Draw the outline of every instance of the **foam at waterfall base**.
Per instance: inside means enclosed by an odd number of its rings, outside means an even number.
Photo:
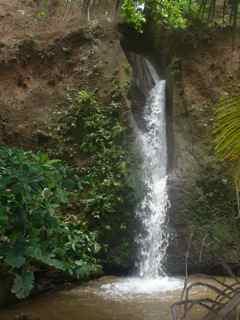
[[[110,283],[102,285],[100,289],[103,295],[109,298],[113,297],[120,298],[118,297],[125,298],[129,298],[144,295],[148,295],[150,296],[165,292],[168,292],[177,290],[182,289],[184,284],[184,280],[180,278],[168,277],[148,278],[132,277],[130,278],[125,278],[119,279]]]

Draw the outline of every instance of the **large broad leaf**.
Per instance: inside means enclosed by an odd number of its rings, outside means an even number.
[[[30,293],[33,288],[34,284],[34,276],[33,272],[27,271],[21,275],[17,274],[15,277],[14,282],[12,289],[12,293],[13,293],[20,299],[26,298]]]
[[[23,256],[21,252],[17,252],[14,250],[10,250],[5,257],[5,263],[10,266],[18,269],[22,267],[25,263],[26,262],[26,258]]]

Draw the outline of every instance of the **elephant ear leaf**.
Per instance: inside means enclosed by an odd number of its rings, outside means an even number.
[[[22,275],[17,274],[15,277],[12,289],[12,293],[13,293],[18,297],[16,298],[22,299],[26,298],[29,295],[33,288],[34,284],[34,276],[33,272],[28,271],[21,274]]]
[[[19,253],[14,252],[16,251],[11,251],[6,255],[5,259],[5,263],[6,263],[10,266],[14,268],[20,268],[25,264],[26,260],[26,258],[22,255]]]

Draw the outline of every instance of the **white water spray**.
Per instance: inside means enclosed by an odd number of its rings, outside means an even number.
[[[144,116],[145,128],[144,132],[138,132],[141,150],[141,154],[143,159],[143,176],[145,187],[145,192],[144,197],[137,211],[137,216],[142,226],[143,231],[137,240],[139,251],[139,259],[137,267],[139,276],[146,278],[156,278],[165,275],[163,268],[163,261],[165,256],[168,243],[168,238],[166,230],[166,214],[168,205],[167,186],[167,146],[166,127],[165,100],[166,82],[160,79],[151,64],[147,62],[148,69],[151,74],[155,84],[147,99],[144,111]]]

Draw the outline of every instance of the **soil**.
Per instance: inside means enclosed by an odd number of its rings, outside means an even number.
[[[8,145],[34,149],[44,149],[49,141],[46,129],[48,125],[49,118],[62,98],[68,88],[87,88],[95,91],[102,101],[111,99],[111,93],[113,85],[113,79],[121,78],[122,66],[127,63],[119,43],[119,38],[115,18],[115,1],[106,1],[105,5],[100,5],[99,1],[95,1],[94,11],[86,5],[86,1],[72,2],[68,5],[59,0],[49,1],[48,7],[44,6],[44,1],[16,0],[0,0],[0,111],[0,142]],[[99,12],[96,18],[95,11]]]

